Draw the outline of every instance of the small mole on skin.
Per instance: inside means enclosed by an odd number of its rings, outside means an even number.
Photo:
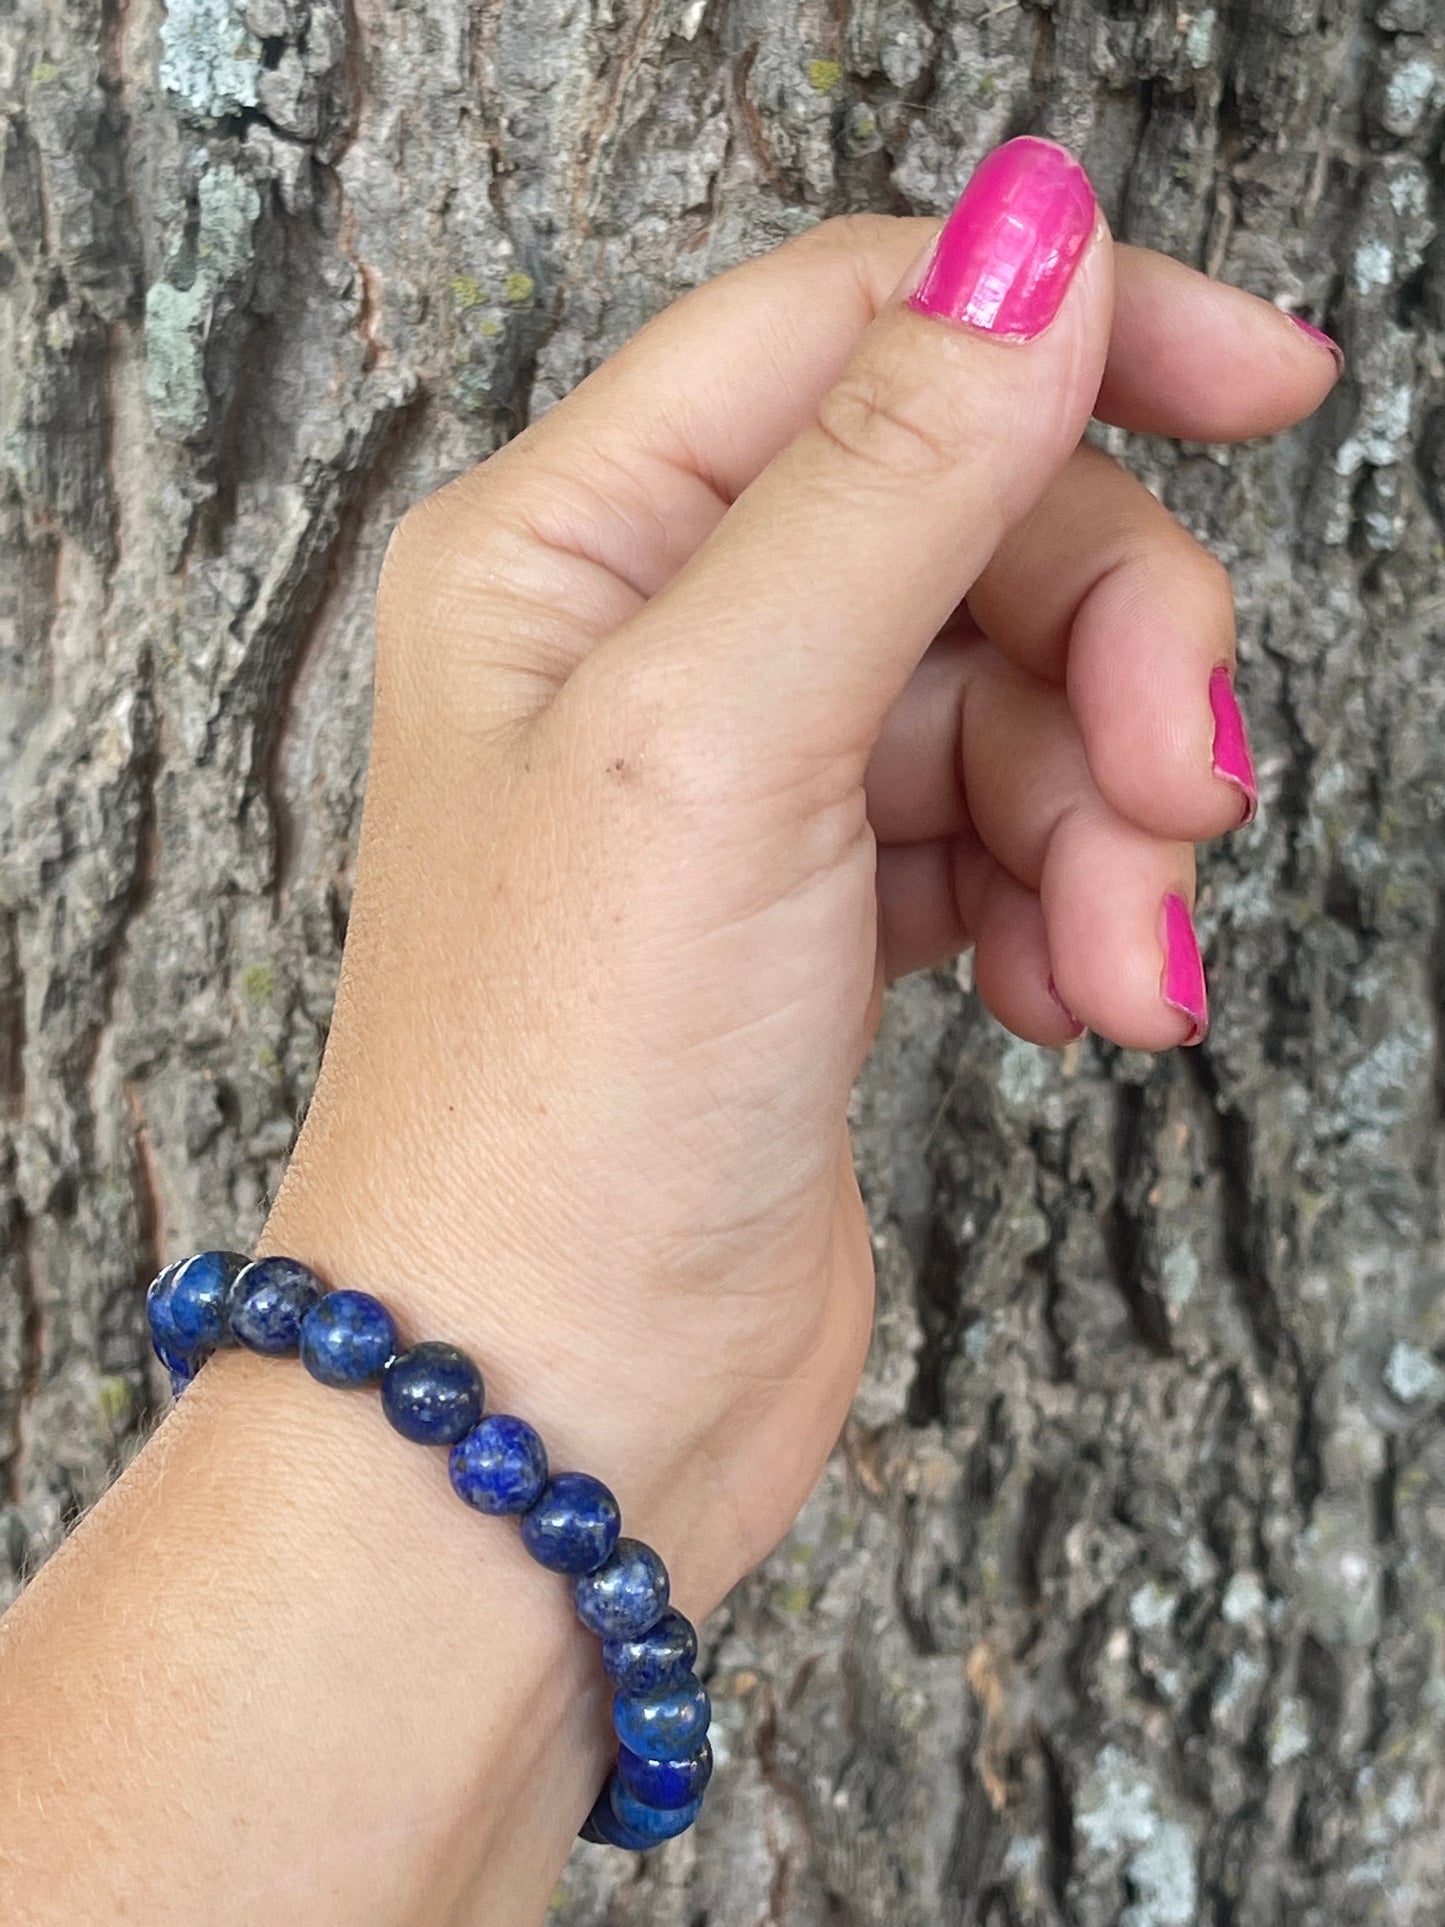
[[[609,765],[609,773],[621,778],[627,775],[627,766],[625,758],[618,758]]]

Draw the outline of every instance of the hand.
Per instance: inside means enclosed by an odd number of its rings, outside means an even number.
[[[615,1486],[629,1527],[661,1548],[684,1610],[705,1612],[788,1528],[840,1430],[869,1342],[873,1265],[845,1127],[847,1097],[875,1030],[885,978],[975,945],[978,993],[1022,1037],[1062,1044],[1084,1023],[1132,1048],[1165,1048],[1199,1035],[1205,1015],[1191,927],[1194,841],[1232,829],[1252,805],[1252,776],[1231,696],[1232,606],[1225,574],[1132,479],[1079,441],[1091,412],[1127,427],[1219,442],[1274,431],[1314,409],[1337,377],[1333,356],[1275,309],[1156,257],[1113,247],[1077,169],[1040,143],[1018,143],[989,165],[1019,205],[1052,194],[1077,229],[1034,295],[1058,314],[1026,341],[956,319],[969,290],[939,286],[970,241],[954,227],[928,284],[953,314],[924,313],[894,290],[934,228],[880,217],[831,222],[685,298],[501,453],[411,512],[390,549],[379,598],[373,754],[344,972],[319,1090],[265,1237],[341,1283],[377,1289],[423,1334],[469,1345],[487,1373],[489,1405],[536,1421],[559,1465],[583,1465]]]
[[[1032,142],[990,162],[929,267],[891,295],[931,227],[882,219],[829,224],[682,301],[501,455],[406,518],[380,593],[374,750],[344,977],[319,1089],[265,1240],[388,1299],[415,1334],[465,1343],[487,1372],[489,1405],[534,1419],[557,1466],[584,1466],[615,1486],[629,1528],[662,1549],[683,1610],[700,1615],[787,1529],[842,1423],[868,1341],[873,1273],[844,1121],[849,1088],[875,1028],[884,978],[975,943],[981,995],[1021,1035],[1060,1043],[1076,1028],[1047,985],[1101,1032],[1142,1048],[1182,1042],[1203,1018],[1188,921],[1193,841],[1239,822],[1253,779],[1226,687],[1233,640],[1225,579],[1145,492],[1078,440],[1091,409],[1128,426],[1215,441],[1274,430],[1315,406],[1336,375],[1332,355],[1268,306],[1108,241],[1078,170]],[[562,1587],[500,1522],[465,1517],[436,1462],[397,1441],[368,1399],[325,1393],[301,1371],[233,1351],[216,1354],[170,1419],[0,1623],[0,1912],[41,1925],[96,1918],[393,1927],[406,1920],[535,1923],[610,1758],[605,1681]],[[1068,216],[1030,261],[1050,201]]]

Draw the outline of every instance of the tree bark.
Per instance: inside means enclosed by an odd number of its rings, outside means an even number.
[[[1117,229],[1328,323],[1350,353],[1350,375],[1318,419],[1278,442],[1232,450],[1105,438],[1232,567],[1241,609],[1241,688],[1261,755],[1263,817],[1204,861],[1200,909],[1217,1015],[1205,1048],[1153,1061],[1088,1039],[1059,1058],[1008,1039],[972,1002],[966,964],[903,985],[856,1103],[857,1148],[880,1261],[878,1338],[849,1430],[796,1533],[707,1629],[722,1771],[698,1832],[640,1863],[580,1848],[553,1907],[563,1927],[1168,1927],[1438,1923],[1445,1878],[1445,1261],[1441,1241],[1442,752],[1445,246],[1439,245],[1445,19],[1432,0],[689,0],[172,0],[11,0],[1,16],[0,392],[0,1186],[0,1580],[15,1588],[136,1447],[162,1397],[144,1353],[142,1289],[163,1255],[255,1234],[316,1072],[344,933],[366,751],[371,598],[386,534],[407,504],[500,444],[681,289],[833,211],[941,211],[985,148],[1025,129],[1063,138],[1085,157]]]

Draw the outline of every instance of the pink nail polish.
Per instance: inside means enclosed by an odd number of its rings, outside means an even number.
[[[1303,333],[1330,353],[1335,361],[1338,371],[1342,373],[1346,365],[1346,360],[1343,349],[1333,338],[1300,316],[1291,313],[1287,316]]]
[[[1244,721],[1227,668],[1220,666],[1212,672],[1209,691],[1215,726],[1213,749],[1214,773],[1242,790],[1245,800],[1242,825],[1254,820],[1258,807],[1258,786]]]
[[[1027,137],[1014,140],[991,152],[977,168],[944,227],[909,303],[918,312],[963,323],[998,336],[1029,340],[1043,331],[1056,315],[1096,225],[1096,202],[1084,169],[1065,150],[1049,142]]]
[[[1084,1035],[1087,1028],[1068,1007],[1059,992],[1053,976],[1049,976],[1047,986],[1049,995],[1074,1028],[1076,1037]]]
[[[1160,917],[1164,966],[1161,983],[1161,995],[1164,1001],[1190,1019],[1191,1031],[1183,1041],[1187,1046],[1199,1043],[1207,1032],[1209,1021],[1207,991],[1204,969],[1190,910],[1186,900],[1178,894],[1169,894],[1162,905]]]

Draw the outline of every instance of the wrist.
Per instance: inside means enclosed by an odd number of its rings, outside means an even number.
[[[621,1504],[625,1532],[654,1546],[668,1567],[673,1601],[694,1620],[710,1612],[751,1562],[739,1549],[718,1468],[724,1456],[719,1419],[703,1397],[679,1393],[678,1372],[661,1368],[644,1331],[629,1331],[600,1292],[583,1301],[552,1289],[557,1260],[454,1251],[443,1233],[393,1225],[371,1196],[369,1209],[347,1210],[332,1196],[321,1209],[311,1185],[284,1189],[257,1248],[260,1253],[286,1253],[310,1265],[329,1286],[362,1289],[379,1297],[396,1316],[404,1343],[436,1337],[457,1345],[475,1361],[484,1379],[484,1410],[523,1418],[542,1435],[551,1471],[587,1470],[607,1484]],[[431,1482],[454,1511],[443,1454],[439,1454]],[[608,1267],[594,1250],[586,1258],[593,1277]],[[619,1257],[615,1275],[626,1280],[631,1261]],[[569,1589],[559,1582],[554,1586],[566,1607]],[[390,1431],[376,1412],[380,1432]]]
[[[376,1830],[391,1842],[386,1855],[414,1862],[412,1891],[465,1893],[480,1916],[500,1923],[538,1919],[610,1762],[609,1691],[592,1643],[575,1619],[566,1585],[528,1559],[507,1519],[469,1515],[448,1489],[444,1453],[422,1454],[395,1436],[373,1398],[324,1391],[304,1373],[234,1351],[213,1357],[159,1436],[168,1464],[187,1481],[209,1470],[189,1499],[196,1565],[210,1565],[219,1597],[226,1572],[246,1575],[257,1625],[227,1632],[249,1673],[236,1718],[249,1724],[263,1702],[283,1721],[275,1747],[297,1759],[318,1741],[346,1771],[321,1775],[318,1801],[342,1790],[341,1812],[316,1817],[308,1830],[344,1859]],[[169,1525],[182,1558],[188,1521]],[[212,1478],[228,1489],[218,1517],[216,1498]]]

